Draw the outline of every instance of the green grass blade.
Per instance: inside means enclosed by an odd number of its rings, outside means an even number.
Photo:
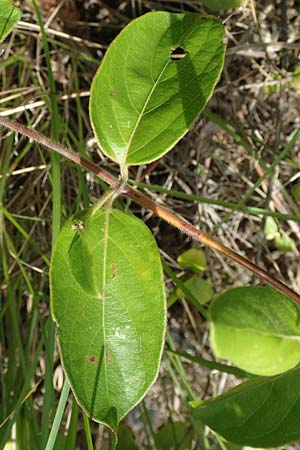
[[[67,379],[65,379],[60,398],[56,411],[54,419],[45,450],[53,450],[54,446],[60,426],[62,418],[66,405],[67,402],[70,389],[69,383],[68,383]]]

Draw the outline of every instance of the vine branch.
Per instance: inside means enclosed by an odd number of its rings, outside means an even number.
[[[127,196],[137,203],[149,209],[156,215],[196,240],[212,249],[236,262],[250,271],[263,281],[269,284],[279,291],[288,296],[296,303],[300,303],[300,295],[286,285],[246,258],[208,236],[203,233],[184,219],[180,218],[174,213],[165,207],[158,204],[149,197],[136,189],[126,185],[122,190],[121,194]],[[39,133],[7,118],[0,116],[0,125],[1,125],[21,134],[58,153],[68,159],[92,172],[99,177],[115,190],[119,187],[120,181],[109,173],[92,162],[84,158],[66,147]]]

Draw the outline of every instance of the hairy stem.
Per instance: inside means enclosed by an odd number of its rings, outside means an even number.
[[[155,214],[183,232],[212,249],[236,262],[249,270],[262,280],[272,286],[277,290],[288,296],[297,303],[300,303],[300,296],[294,291],[263,269],[259,267],[246,258],[237,253],[203,233],[185,220],[177,216],[170,210],[156,203],[146,195],[127,185],[123,189],[121,194],[128,196],[137,203],[149,209]],[[0,124],[31,139],[56,152],[68,159],[94,173],[114,189],[118,190],[121,181],[116,178],[90,161],[77,154],[66,147],[26,127],[7,118],[0,116]]]

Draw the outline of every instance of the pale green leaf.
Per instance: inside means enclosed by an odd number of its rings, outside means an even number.
[[[245,0],[200,0],[206,7],[212,10],[223,10],[232,8],[236,8],[242,6],[245,2]]]
[[[178,264],[184,269],[188,269],[192,270],[196,272],[200,272],[205,271],[207,266],[206,257],[204,251],[200,249],[196,248],[191,248],[181,254],[177,259]]]
[[[278,249],[284,252],[288,252],[294,250],[295,248],[295,243],[293,239],[286,235],[282,235],[278,234],[279,235],[275,236],[274,241]]]
[[[276,222],[274,218],[272,217],[267,217],[265,222],[264,231],[267,240],[271,240],[275,238],[279,233],[278,227]]]
[[[90,104],[90,115],[94,131],[100,146],[104,153],[122,166],[150,162],[160,157],[173,147],[178,140],[186,133],[204,107],[213,91],[223,66],[225,47],[222,41],[224,34],[224,28],[221,22],[212,17],[205,17],[198,14],[179,14],[164,12],[151,12],[133,21],[118,35],[109,48],[92,84]]]
[[[184,284],[188,289],[201,305],[204,305],[212,299],[213,293],[211,282],[212,281],[203,279],[196,275],[194,275],[184,282]],[[180,288],[177,288],[176,291],[177,298],[180,297],[184,297],[184,294]]]
[[[215,431],[228,440],[241,445],[248,445],[252,447],[276,447],[300,439],[300,371],[298,367],[290,371],[273,377],[258,377],[241,384],[222,395],[207,401],[196,401],[190,403],[193,408],[191,413],[204,422]]]
[[[15,6],[11,0],[0,0],[0,42],[2,42],[5,38],[11,31],[14,26],[21,17],[21,10]]]
[[[147,227],[138,219],[116,210],[109,212],[101,210],[93,214],[88,210],[71,218],[63,227],[54,249],[51,265],[51,299],[52,313],[58,327],[58,339],[63,365],[75,396],[82,408],[95,420],[106,424],[115,431],[121,419],[140,401],[156,378],[158,372],[164,339],[166,316],[162,269],[158,250],[155,241]]]
[[[266,287],[240,287],[228,291],[220,295],[211,305],[211,342],[214,353],[217,357],[230,360],[238,367],[253,374],[270,376],[283,372],[294,367],[300,360],[300,316],[298,306],[289,298],[273,289]]]

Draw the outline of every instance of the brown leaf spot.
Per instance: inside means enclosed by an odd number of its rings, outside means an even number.
[[[105,295],[100,293],[99,295],[99,299],[103,301],[105,300]]]
[[[111,278],[113,279],[116,275],[115,271],[116,267],[117,267],[115,263],[112,263],[111,266],[112,273]]]
[[[87,362],[91,362],[93,364],[97,364],[99,362],[98,358],[94,357],[96,356],[90,355],[86,355],[85,357],[85,361]]]
[[[106,360],[108,364],[112,361],[112,359],[110,355],[108,355],[110,354],[106,352]]]
[[[116,91],[112,90],[109,92],[109,94],[111,97],[115,97],[117,95]]]

